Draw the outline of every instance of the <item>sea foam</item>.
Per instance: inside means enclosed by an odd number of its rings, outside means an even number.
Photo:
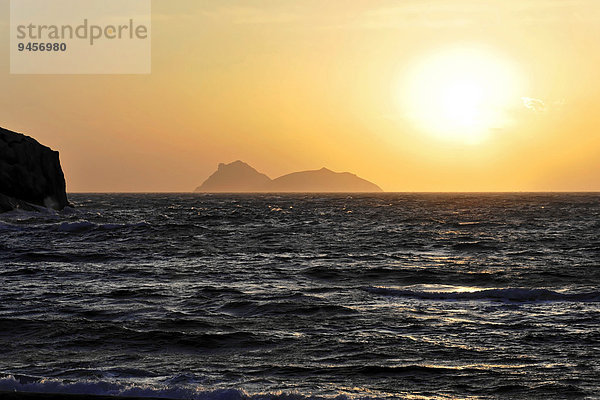
[[[35,378],[33,377],[8,375],[0,379],[0,392],[11,392],[57,394],[124,397],[131,398],[155,398],[197,400],[317,400],[321,399],[334,400],[348,400],[348,396],[342,395],[327,397],[316,397],[299,394],[269,393],[261,394],[249,394],[243,390],[235,389],[224,389],[208,391],[200,387],[174,387],[155,385],[119,384],[101,381],[81,381],[77,382]],[[377,399],[373,397],[361,397],[357,400],[364,400]]]

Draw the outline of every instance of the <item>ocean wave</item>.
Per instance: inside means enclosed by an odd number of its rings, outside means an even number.
[[[94,230],[112,230],[130,228],[139,228],[149,226],[149,225],[146,221],[142,221],[137,223],[127,224],[118,224],[112,223],[100,224],[94,223],[84,220],[81,220],[73,222],[62,222],[56,226],[56,231],[66,233],[80,233],[89,231]]]
[[[370,377],[383,376],[387,377],[398,376],[408,376],[421,377],[435,375],[439,376],[446,375],[455,375],[464,373],[479,374],[485,374],[490,370],[473,366],[468,366],[462,367],[410,364],[396,366],[374,365],[337,366],[321,367],[280,366],[273,366],[269,372],[276,375],[303,376],[328,375],[332,374],[336,376],[359,376]]]
[[[74,220],[66,220],[58,214],[48,214],[28,213],[24,215],[20,213],[7,215],[8,213],[2,217],[12,217],[0,221],[0,231],[12,232],[16,232],[38,230],[47,230],[65,233],[81,233],[95,230],[104,231],[132,228],[141,228],[150,226],[149,222],[143,221],[128,223],[96,223],[84,219]]]
[[[0,392],[42,393],[47,394],[101,396],[108,396],[134,398],[153,398],[198,400],[309,400],[327,399],[332,400],[349,400],[347,396],[341,395],[326,397],[318,397],[292,393],[288,394],[282,393],[272,393],[250,394],[240,389],[229,389],[209,390],[196,386],[174,386],[155,384],[129,384],[100,381],[65,381],[49,379],[42,379],[33,377],[8,375],[0,379]],[[359,397],[364,400],[377,399],[376,397]]]
[[[23,229],[22,227],[10,223],[0,222],[0,231],[22,231]]]
[[[0,391],[9,392],[44,393],[52,394],[106,396],[148,398],[166,398],[170,399],[235,400],[248,398],[247,394],[238,390],[222,390],[210,392],[204,392],[197,389],[162,386],[126,384],[121,384],[99,381],[86,381],[74,382],[26,377],[17,377],[10,375],[0,380]]]
[[[262,303],[258,303],[251,301],[233,301],[224,305],[219,309],[224,313],[237,316],[266,316],[279,315],[314,316],[318,315],[329,316],[352,315],[356,313],[353,309],[344,306],[331,304],[305,304],[293,302],[278,302],[278,301]]]
[[[512,288],[507,288],[489,289],[470,291],[428,291],[408,289],[400,289],[381,287],[367,287],[364,290],[372,294],[384,296],[410,298],[426,300],[457,301],[484,301],[519,302],[600,302],[600,291],[594,291],[579,293],[562,293],[546,289]]]
[[[57,232],[63,232],[74,233],[81,232],[93,229],[97,227],[97,225],[88,221],[79,221],[75,222],[64,222],[60,224],[57,228]]]
[[[329,281],[332,280],[343,280],[345,277],[344,272],[335,270],[330,267],[326,266],[313,266],[307,268],[302,271],[303,274],[308,277],[314,279]]]
[[[81,212],[76,208],[68,207],[60,211],[35,205],[31,205],[37,210],[33,211],[18,209],[2,213],[2,219],[5,221],[32,222],[41,221],[39,220],[53,221],[67,218],[71,216],[77,215]]]
[[[103,262],[119,258],[115,254],[111,254],[96,252],[83,252],[79,253],[60,250],[58,251],[22,252],[21,251],[13,252],[13,254],[5,254],[6,258],[13,261],[34,263],[49,262],[61,262],[65,263],[88,262]],[[32,274],[43,271],[36,265],[28,268],[4,271],[0,275],[14,276]]]
[[[469,242],[462,242],[456,243],[451,247],[455,250],[461,252],[471,252],[486,251],[490,251],[497,250],[497,246],[493,244],[480,241],[471,241]]]

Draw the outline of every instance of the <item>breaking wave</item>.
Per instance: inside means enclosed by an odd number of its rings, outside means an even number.
[[[96,396],[108,396],[134,398],[155,398],[197,400],[300,400],[308,399],[315,400],[321,399],[338,400],[348,400],[347,396],[343,395],[324,397],[307,396],[300,394],[270,393],[260,394],[250,394],[243,390],[235,389],[224,389],[207,391],[199,387],[175,387],[167,385],[153,384],[144,385],[138,384],[119,384],[101,381],[81,381],[77,382],[34,378],[34,377],[10,375],[0,379],[0,392],[42,393],[50,394]],[[361,399],[378,399],[375,397],[361,397]],[[169,381],[179,380],[176,378]]]

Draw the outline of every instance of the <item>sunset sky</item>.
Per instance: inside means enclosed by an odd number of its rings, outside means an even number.
[[[273,178],[294,171],[326,167],[338,171],[350,171],[381,186],[385,191],[600,191],[600,1],[596,0],[229,0],[153,0],[151,75],[35,76],[9,74],[9,0],[0,0],[0,51],[6,56],[0,59],[0,126],[27,134],[60,152],[70,192],[191,191],[215,170],[218,163],[243,160]]]

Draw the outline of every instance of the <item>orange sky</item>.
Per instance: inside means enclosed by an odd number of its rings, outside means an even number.
[[[153,5],[152,74],[135,76],[38,76],[10,75],[8,57],[0,59],[0,126],[28,134],[60,151],[69,191],[191,191],[215,170],[218,163],[242,159],[272,177],[298,170],[326,167],[339,171],[351,171],[389,191],[600,191],[600,3],[596,0],[343,0],[248,0],[244,1],[154,0]],[[9,0],[0,0],[0,51],[7,55]],[[502,82],[489,87],[497,93],[463,95],[480,82]],[[464,77],[460,73],[465,63],[460,48],[474,53],[471,63],[478,65]],[[447,115],[445,107],[465,117],[457,122]],[[474,101],[484,102],[487,108],[468,106]],[[468,140],[460,129],[472,130]]]

